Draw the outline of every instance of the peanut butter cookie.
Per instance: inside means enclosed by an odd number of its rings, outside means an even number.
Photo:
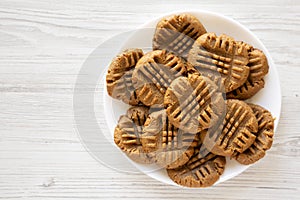
[[[164,109],[161,110],[156,112],[151,113],[145,123],[144,129],[144,133],[142,139],[142,144],[146,152],[155,152],[156,158],[156,163],[161,166],[170,169],[176,168],[185,164],[190,158],[193,155],[194,147],[198,144],[196,134],[185,132],[173,126],[170,122],[166,114]]]
[[[217,37],[215,33],[207,33],[202,35],[196,40],[191,49],[188,56],[188,60],[202,75],[209,76],[213,77],[213,79],[219,87],[224,87],[225,92],[229,92],[239,87],[244,84],[248,77],[249,73],[249,68],[247,65],[249,61],[248,51],[245,46],[238,43],[236,43],[234,39],[224,34]]]
[[[161,19],[157,24],[153,40],[153,49],[156,50],[161,49],[165,49],[176,54],[177,55],[186,58],[188,53],[192,46],[194,42],[198,37],[206,32],[205,28],[197,18],[192,15],[188,14],[180,14],[178,15],[174,15]]]
[[[213,153],[218,155],[227,156],[231,156],[237,152],[242,153],[243,152],[252,145],[256,137],[256,134],[258,130],[258,125],[257,120],[250,106],[245,103],[245,102],[237,100],[226,100],[226,115],[224,119],[220,123],[214,127],[204,131],[201,135],[201,139],[206,147]]]
[[[107,90],[109,95],[113,98],[121,100],[125,103],[132,105],[136,105],[139,103],[136,92],[132,84],[132,73],[138,61],[143,55],[142,49],[128,49],[123,52],[115,57],[109,66],[108,71],[106,76]]]
[[[154,163],[154,153],[146,153],[143,148],[141,142],[142,131],[145,121],[148,116],[149,108],[142,106],[134,106],[128,110],[126,115],[122,115],[119,120],[114,132],[114,140],[117,146],[130,158],[135,161],[139,163]]]
[[[224,114],[225,110],[225,102],[223,98],[222,94],[214,83],[209,78],[195,74],[188,77],[180,77],[174,80],[168,89],[165,95],[164,100],[164,105],[166,109],[167,114],[171,122],[177,127],[183,130],[190,132],[196,133],[204,129],[214,126],[219,119]]]
[[[238,153],[238,154],[234,156],[237,161],[242,164],[248,165],[254,163],[264,157],[267,150],[271,148],[273,142],[274,128],[274,120],[270,112],[264,108],[258,105],[250,104],[249,104],[252,109],[253,110],[255,115],[258,122],[258,131],[256,134],[256,138],[253,144],[246,150],[242,153]]]
[[[186,73],[186,64],[184,60],[178,57],[171,53],[168,53],[164,50],[158,50],[147,53],[143,56],[139,61],[134,69],[132,79],[134,86],[137,90],[137,97],[145,106],[162,105],[163,103],[163,98],[166,90],[174,79],[178,78]]]

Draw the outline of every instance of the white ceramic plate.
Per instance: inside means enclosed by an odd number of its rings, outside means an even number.
[[[197,17],[203,24],[208,32],[214,32],[218,35],[224,33],[238,40],[244,41],[264,51],[268,59],[269,65],[270,66],[269,73],[265,78],[265,88],[263,89],[251,99],[249,101],[260,105],[271,111],[272,115],[276,118],[275,123],[275,131],[278,124],[281,108],[281,96],[279,79],[276,68],[270,55],[266,48],[252,32],[236,21],[230,18],[211,12],[199,10],[195,11],[189,11],[169,13],[165,15],[152,20],[138,28],[121,46],[121,49],[132,48],[141,48],[147,51],[151,50],[152,43],[152,39],[157,22],[162,18],[173,14],[184,13],[188,13]],[[128,106],[119,101],[114,100],[108,96],[105,90],[104,95],[105,111],[105,116],[108,126],[113,137],[114,128],[120,115],[126,113]],[[131,161],[134,166],[151,177],[167,184],[176,185],[168,176],[165,169],[155,170],[157,168],[152,165],[143,165]],[[242,165],[233,160],[227,158],[227,162],[224,173],[220,178],[216,184],[223,182],[231,178],[236,176],[248,168],[249,166]]]

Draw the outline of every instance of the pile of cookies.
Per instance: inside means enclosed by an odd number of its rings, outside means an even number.
[[[218,36],[214,33],[209,33],[197,18],[189,14],[178,14],[159,20],[153,38],[153,51],[145,53],[140,49],[129,49],[116,56],[109,66],[106,79],[108,93],[112,98],[118,99],[131,106],[126,113],[120,117],[114,133],[114,140],[117,146],[129,157],[133,160],[140,163],[154,163],[167,169],[169,177],[178,184],[189,187],[207,187],[213,185],[223,173],[226,165],[226,157],[232,158],[245,165],[251,164],[262,158],[273,143],[274,120],[270,112],[261,106],[242,101],[250,98],[264,87],[264,77],[268,72],[268,60],[263,52],[242,41],[236,41],[231,37],[224,34]]]

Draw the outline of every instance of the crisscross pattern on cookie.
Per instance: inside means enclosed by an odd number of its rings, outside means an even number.
[[[114,140],[118,147],[128,155],[132,159],[138,162],[143,163],[150,163],[154,161],[153,157],[154,155],[144,152],[141,142],[142,128],[146,119],[148,115],[148,108],[141,106],[139,107],[132,107],[127,111],[127,115],[122,115],[119,120],[114,132]]]
[[[139,91],[137,95],[140,100],[147,106],[151,106],[156,103],[162,103],[163,101],[162,96],[165,92],[167,87],[171,84],[172,80],[185,74],[186,70],[185,62],[180,58],[172,54],[165,51],[158,50],[149,53],[140,60],[137,65],[133,73],[133,81],[134,85]]]
[[[258,126],[255,116],[253,112],[249,106],[245,103],[241,101],[237,100],[226,100],[226,108],[227,110],[226,115],[222,123],[220,123],[216,129],[208,130],[208,138],[206,135],[205,139],[207,142],[207,144],[215,144],[211,151],[212,152],[218,155],[228,156],[232,156],[236,152],[242,152],[246,150],[253,143],[255,139],[255,133],[257,132]],[[206,142],[203,143],[206,144]]]
[[[207,33],[205,29],[198,19],[193,16],[186,14],[179,15],[174,15],[170,17],[161,20],[157,25],[153,40],[153,50],[160,49],[165,49],[174,53],[182,57],[186,57],[188,52],[196,39],[202,34]]]
[[[232,91],[242,85],[246,81],[249,74],[249,68],[247,65],[249,60],[248,57],[248,52],[244,45],[239,45],[231,38],[225,35],[222,35],[218,37],[213,33],[208,33],[199,37],[194,44],[190,52],[189,51],[188,61],[194,65],[203,75],[208,75],[214,77],[214,79],[222,79],[217,83],[224,85],[226,92]]]
[[[265,152],[269,149],[271,148],[273,142],[274,128],[274,120],[270,112],[260,106],[252,104],[249,104],[252,109],[253,110],[258,121],[258,129],[257,136],[253,144],[246,150],[242,153],[241,154],[237,154],[236,159],[239,162],[243,164],[251,164],[257,161],[265,156]]]
[[[119,99],[126,103],[133,105],[137,105],[138,103],[137,95],[132,83],[132,72],[138,61],[143,55],[142,50],[138,49],[130,49],[125,51],[119,55],[115,58],[113,60],[108,69],[106,77],[107,88],[108,94],[114,98]]]
[[[238,44],[243,46],[247,49],[249,58],[249,63],[246,65],[250,67],[249,79],[253,81],[261,80],[268,72],[269,71],[269,67],[266,55],[261,50],[257,49],[256,49],[252,46],[244,42],[240,41],[239,40]]]
[[[181,77],[174,81],[168,89],[166,93],[164,102],[166,109],[168,115],[170,119],[175,126],[180,128],[185,131],[196,132],[200,131],[213,125],[217,120],[221,114],[224,110],[224,101],[222,95],[218,90],[216,86],[212,81],[205,77],[195,75],[188,78]]]
[[[198,152],[202,147],[197,147],[193,155],[189,161],[183,166],[179,168],[172,170],[168,170],[168,173],[171,179],[172,179],[177,183],[184,186],[193,187],[205,187],[213,185],[219,178],[223,174],[226,162],[225,157],[215,155],[204,150],[204,152]]]
[[[195,134],[182,131],[172,125],[164,111],[162,110],[151,114],[148,118],[145,124],[144,129],[142,140],[143,146],[147,152],[156,152],[156,160],[159,165],[166,165],[166,168],[174,168],[182,165],[186,163],[189,159],[193,153],[193,149],[197,144],[197,137],[195,137]]]

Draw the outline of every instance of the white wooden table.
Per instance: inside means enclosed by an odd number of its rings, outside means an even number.
[[[299,0],[231,1],[188,1],[178,0],[168,1],[148,0],[144,1],[130,0],[120,0],[100,1],[92,0],[25,0],[0,0],[0,199],[85,199],[216,199],[252,199],[293,200],[300,199],[300,58],[300,4]],[[142,174],[138,175],[119,173],[100,164],[87,153],[80,142],[74,128],[73,111],[73,89],[78,71],[90,52],[110,36],[136,27],[158,15],[180,9],[204,9],[220,13],[236,19],[255,33],[269,50],[279,71],[282,90],[282,115],[272,148],[263,160],[240,175],[215,187],[203,190],[187,190],[172,186],[165,185]]]

